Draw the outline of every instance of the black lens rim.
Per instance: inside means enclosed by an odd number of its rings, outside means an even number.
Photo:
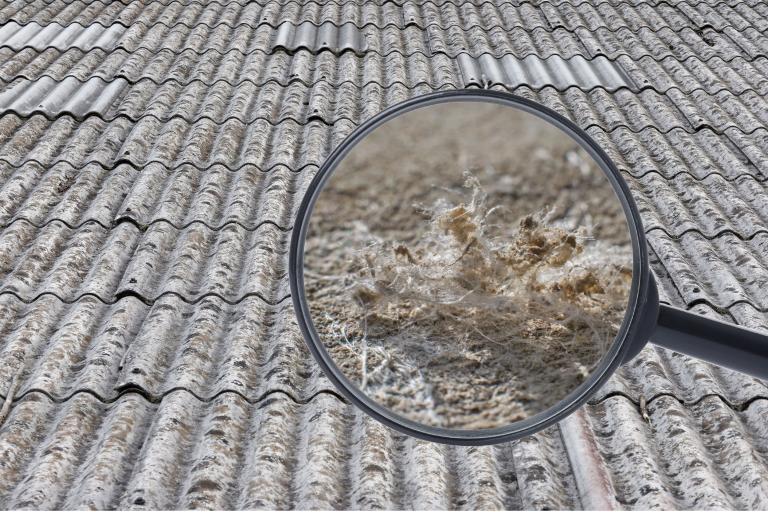
[[[554,111],[530,100],[505,92],[477,89],[465,89],[430,93],[394,105],[362,124],[340,143],[322,165],[310,184],[299,207],[292,235],[289,254],[289,282],[298,324],[312,355],[339,392],[352,403],[382,423],[401,432],[429,441],[459,445],[479,445],[499,443],[527,436],[556,423],[585,403],[600,386],[605,383],[626,358],[633,345],[646,341],[637,339],[648,321],[642,310],[649,304],[650,271],[646,241],[639,212],[628,186],[617,167],[597,143],[583,130],[571,121]],[[313,206],[327,181],[348,152],[364,137],[379,126],[393,118],[421,107],[453,101],[495,102],[503,106],[514,107],[535,115],[561,129],[582,146],[595,160],[611,183],[625,213],[633,248],[633,276],[630,292],[628,309],[616,339],[596,370],[575,390],[551,407],[529,418],[503,427],[481,430],[461,430],[427,426],[407,419],[385,408],[369,398],[342,374],[326,350],[314,327],[304,292],[303,259],[305,241]]]

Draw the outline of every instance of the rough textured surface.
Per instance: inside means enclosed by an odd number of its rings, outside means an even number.
[[[441,88],[490,87],[508,90],[546,104],[578,122],[602,145],[627,178],[640,207],[663,300],[758,329],[768,329],[768,195],[768,75],[766,6],[760,0],[550,0],[485,0],[280,2],[16,0],[0,4],[0,401],[0,508],[156,508],[160,507],[313,508],[768,508],[768,388],[763,382],[651,346],[616,374],[585,408],[555,428],[519,442],[481,449],[449,448],[402,437],[367,418],[342,402],[306,352],[286,299],[284,253],[301,194],[325,157],[357,124],[398,101]]]

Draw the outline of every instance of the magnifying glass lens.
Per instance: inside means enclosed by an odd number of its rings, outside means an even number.
[[[587,380],[614,343],[627,310],[632,279],[632,244],[622,205],[604,172],[586,150],[564,130],[522,109],[497,103],[470,101],[453,101],[416,108],[382,123],[350,149],[327,178],[312,210],[304,246],[304,291],[313,327],[335,366],[358,392],[399,416],[424,425],[452,429],[494,429],[530,418],[555,406]]]

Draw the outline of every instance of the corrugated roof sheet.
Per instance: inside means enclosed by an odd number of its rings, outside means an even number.
[[[12,410],[0,435],[0,449],[8,455],[0,490],[11,507],[46,508],[50,507],[152,509],[203,507],[218,508],[426,508],[570,508],[579,505],[566,456],[556,428],[513,445],[477,448],[447,447],[399,436],[325,392],[303,406],[278,393],[252,404],[235,393],[224,393],[205,403],[185,391],[175,391],[156,405],[135,394],[128,394],[108,405],[85,393],[59,404],[38,393],[28,395]]]
[[[86,393],[59,404],[37,393],[25,396],[11,412],[0,435],[0,445],[8,457],[5,468],[17,470],[4,475],[1,492],[9,492],[9,507],[45,508],[68,507],[151,509],[202,507],[221,508],[400,508],[573,508],[581,506],[566,458],[595,457],[605,465],[608,487],[622,508],[758,508],[766,500],[765,474],[756,470],[766,464],[766,399],[756,400],[738,412],[714,396],[688,407],[669,397],[661,397],[642,410],[623,397],[613,397],[580,413],[596,452],[566,451],[555,428],[512,445],[476,448],[450,447],[425,443],[397,435],[325,393],[302,406],[277,393],[253,405],[235,393],[224,393],[209,402],[201,402],[185,391],[176,391],[156,405],[133,393],[107,405]],[[574,449],[586,447],[582,441]]]
[[[768,504],[768,390],[764,382],[651,346],[612,378],[584,409],[555,428],[522,441],[489,448],[456,448],[427,444],[392,433],[343,402],[310,358],[296,327],[285,283],[285,252],[297,204],[322,160],[358,123],[400,100],[440,88],[495,87],[536,99],[580,123],[603,146],[628,179],[643,216],[663,300],[755,328],[768,329],[768,209],[767,50],[765,5],[758,1],[617,0],[370,2],[257,2],[33,0],[0,6],[0,313],[0,398],[12,397],[0,423],[0,507],[205,507],[502,508],[765,508]]]

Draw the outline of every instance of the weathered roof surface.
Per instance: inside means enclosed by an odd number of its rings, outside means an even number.
[[[578,122],[603,146],[627,178],[640,207],[663,300],[755,328],[768,329],[768,29],[766,5],[759,1],[490,0],[279,2],[18,0],[0,3],[0,395],[0,507],[241,508],[768,508],[768,384],[652,346],[619,371],[585,408],[556,427],[519,442],[475,449],[434,445],[395,434],[345,403],[312,361],[296,326],[286,284],[286,251],[297,204],[322,160],[356,125],[390,105],[433,90],[469,87],[496,87],[539,101]]]

